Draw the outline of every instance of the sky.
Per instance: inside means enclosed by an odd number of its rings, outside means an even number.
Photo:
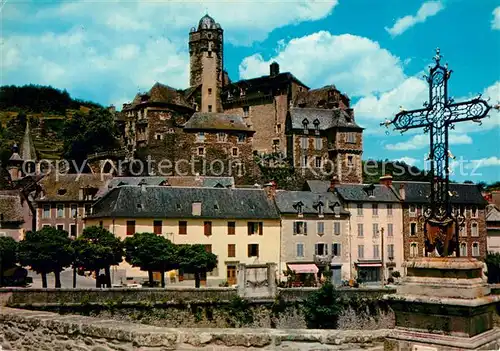
[[[356,120],[364,129],[364,159],[401,160],[421,168],[428,167],[429,136],[419,130],[402,133],[378,125],[399,112],[401,107],[407,110],[422,107],[428,96],[428,85],[422,78],[432,63],[436,47],[441,49],[442,63],[448,63],[453,72],[449,82],[449,94],[457,101],[466,100],[481,94],[493,105],[500,103],[500,2],[493,0],[443,0],[439,1],[393,0],[373,0],[161,1],[82,1],[0,0],[1,8],[0,84],[40,84],[68,90],[72,97],[120,107],[137,93],[146,91],[157,81],[178,88],[188,88],[189,82],[188,32],[207,12],[225,29],[224,65],[233,81],[268,74],[270,62],[277,61],[282,72],[290,72],[312,89],[331,84],[350,96]],[[456,125],[450,136],[450,150],[454,157],[451,179],[459,181],[491,182],[500,180],[500,113],[493,109],[482,124],[467,122]]]

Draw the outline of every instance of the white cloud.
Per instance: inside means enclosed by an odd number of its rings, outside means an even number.
[[[240,65],[239,70],[241,78],[249,78],[269,74],[269,64],[273,61],[277,61],[280,65],[280,70],[293,72],[296,77],[312,87],[318,87],[333,83],[352,97],[386,91],[401,83],[405,79],[400,59],[381,47],[378,43],[367,38],[349,34],[333,35],[325,30],[299,38],[293,39],[286,43],[282,41],[278,43],[277,54],[266,61],[261,54],[255,54],[244,59]]]
[[[402,157],[398,159],[395,160],[398,161],[403,162],[407,164],[408,165],[415,166],[418,162],[419,164],[419,160],[416,159],[411,157]]]
[[[428,147],[430,140],[430,136],[427,134],[419,134],[413,136],[406,141],[394,144],[389,144],[385,145],[385,149],[393,151],[402,151],[422,149],[423,148]],[[465,134],[449,133],[449,145],[464,144],[472,144],[472,138]]]
[[[401,34],[418,23],[422,23],[426,21],[426,19],[435,15],[445,7],[441,1],[429,1],[424,3],[423,3],[415,15],[408,15],[401,18],[397,19],[394,25],[390,28],[385,28],[393,37]]]
[[[491,22],[491,25],[492,29],[496,30],[500,30],[500,6],[496,8],[495,8],[493,12],[493,18]]]
[[[474,160],[472,160],[469,164],[468,162],[465,166],[466,169],[475,169],[485,167],[496,167],[500,166],[500,158],[496,156],[492,156],[492,157],[485,158]]]

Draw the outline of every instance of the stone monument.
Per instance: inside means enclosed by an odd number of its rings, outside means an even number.
[[[386,121],[383,125],[394,125],[396,130],[405,131],[416,128],[423,128],[430,136],[430,154],[432,180],[429,187],[429,203],[423,212],[425,243],[425,257],[412,259],[404,263],[407,273],[397,293],[387,297],[396,316],[396,328],[385,341],[385,351],[418,351],[498,350],[500,346],[500,333],[493,325],[493,317],[499,297],[491,294],[483,272],[483,263],[474,258],[460,257],[458,246],[459,227],[465,222],[463,210],[453,209],[450,199],[453,194],[449,191],[449,168],[448,131],[456,122],[469,121],[478,122],[487,115],[491,108],[480,96],[469,101],[456,103],[448,96],[447,83],[452,71],[440,64],[441,56],[438,48],[434,65],[426,78],[429,85],[429,101],[424,104],[424,108],[411,111],[400,111],[392,121]]]

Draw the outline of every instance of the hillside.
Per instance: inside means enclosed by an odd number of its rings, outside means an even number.
[[[422,170],[417,167],[409,165],[403,162],[397,161],[391,161],[387,160],[371,160],[363,161],[363,179],[364,183],[378,183],[380,177],[388,174],[393,176],[393,180],[400,181],[410,180],[415,181],[429,181],[429,176]]]

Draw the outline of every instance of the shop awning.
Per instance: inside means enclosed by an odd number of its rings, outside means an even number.
[[[357,265],[359,267],[382,267],[382,263],[380,262],[374,263],[376,262],[358,262]]]
[[[319,270],[317,266],[316,265],[311,263],[312,264],[288,264],[289,269],[293,271],[295,271],[295,273],[312,273],[317,274]]]

